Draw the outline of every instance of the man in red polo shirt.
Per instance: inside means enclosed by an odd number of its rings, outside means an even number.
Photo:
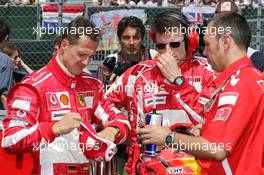
[[[231,174],[240,175],[264,175],[264,163],[264,75],[253,66],[251,61],[246,55],[251,37],[250,29],[245,19],[239,14],[232,13],[218,15],[209,23],[205,37],[205,49],[204,54],[208,56],[208,61],[214,69],[221,72],[214,82],[217,88],[213,94],[209,102],[205,105],[204,112],[205,122],[201,131],[201,136],[189,136],[175,132],[173,134],[168,128],[153,125],[142,128],[138,133],[144,144],[156,144],[176,147],[199,158],[199,162],[202,168],[202,174],[217,175]],[[180,69],[168,58],[166,59],[160,59],[158,65],[164,75],[168,79],[181,75]],[[178,87],[172,87],[178,90],[185,90],[186,83]],[[194,92],[189,91],[190,95]]]

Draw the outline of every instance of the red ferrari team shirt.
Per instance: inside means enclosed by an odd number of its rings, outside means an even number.
[[[224,86],[217,95],[216,95],[211,107],[206,111],[205,116],[206,121],[202,131],[202,136],[211,142],[211,147],[216,145],[226,149],[228,153],[228,155],[226,159],[222,161],[216,161],[200,160],[201,165],[203,168],[203,173],[207,173],[210,175],[221,175],[225,174],[232,175],[264,175],[264,102],[264,75],[252,66],[250,59],[246,57],[243,57],[229,66],[228,68],[223,71],[215,81],[216,87]],[[222,83],[226,80],[228,80],[225,85]]]

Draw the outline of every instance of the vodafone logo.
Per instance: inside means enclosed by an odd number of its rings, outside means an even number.
[[[17,116],[22,118],[26,116],[26,112],[23,110],[18,110],[16,114]]]

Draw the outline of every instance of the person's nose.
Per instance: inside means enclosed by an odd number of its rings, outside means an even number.
[[[167,45],[166,43],[165,52],[170,53],[172,53],[172,47],[171,49],[169,42]]]
[[[129,43],[130,45],[134,45],[135,41],[132,36],[131,38],[130,36]]]
[[[84,60],[83,59],[82,63],[87,66],[90,62],[91,58],[90,56],[88,57]]]

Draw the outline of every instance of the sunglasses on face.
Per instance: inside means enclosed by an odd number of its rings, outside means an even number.
[[[169,44],[171,48],[176,48],[180,47],[181,43],[185,40],[181,40],[183,41],[171,42],[166,44],[164,43],[158,43],[156,44],[156,48],[160,50],[165,49],[167,44]]]

